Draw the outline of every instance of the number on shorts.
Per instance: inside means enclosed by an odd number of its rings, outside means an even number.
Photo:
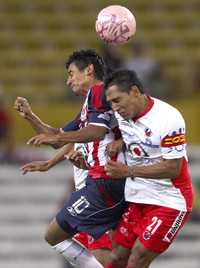
[[[80,196],[82,197],[78,199],[72,206],[72,208],[76,214],[80,214],[82,212],[88,207],[89,207],[90,204],[87,199],[83,196]]]
[[[152,222],[146,229],[152,233],[150,234],[154,234],[155,232],[161,224],[162,223],[162,219],[161,221],[158,217],[153,217],[152,220]]]

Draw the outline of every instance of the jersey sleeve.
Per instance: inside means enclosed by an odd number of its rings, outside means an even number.
[[[180,113],[178,111],[175,113],[171,114],[171,116],[167,118],[166,126],[165,126],[161,135],[161,149],[162,155],[164,159],[174,159],[179,158],[186,157],[186,141],[185,124],[184,120]]]
[[[75,131],[79,129],[80,119],[80,113],[79,113],[74,120],[73,120],[66,124],[60,129],[61,131],[62,132]]]

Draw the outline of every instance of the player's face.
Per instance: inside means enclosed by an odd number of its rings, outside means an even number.
[[[138,99],[140,95],[141,95],[135,87],[128,93],[119,90],[121,89],[116,85],[112,85],[112,86],[108,88],[106,92],[107,98],[107,99],[111,104],[113,111],[115,111],[119,113],[123,118],[127,120],[135,117],[138,115],[140,108]]]
[[[78,68],[74,63],[71,63],[68,68],[68,78],[66,84],[71,88],[73,92],[77,95],[85,96],[87,93],[88,88],[87,87],[88,82],[88,78],[85,70],[81,71]]]

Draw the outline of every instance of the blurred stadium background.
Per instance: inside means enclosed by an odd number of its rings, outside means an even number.
[[[8,139],[1,142],[0,159],[0,209],[1,213],[0,222],[0,268],[41,268],[58,268],[63,265],[60,257],[47,246],[43,240],[44,227],[54,215],[67,191],[72,173],[69,165],[57,167],[47,174],[32,174],[22,178],[19,169],[20,164],[33,159],[45,159],[53,154],[53,150],[31,149],[25,146],[26,140],[34,134],[30,126],[13,110],[13,102],[17,96],[24,96],[31,102],[34,111],[45,121],[54,126],[59,127],[72,118],[79,110],[81,100],[73,96],[69,89],[65,86],[66,77],[65,62],[70,53],[76,49],[85,48],[94,48],[102,54],[105,48],[100,40],[96,35],[94,26],[97,14],[103,7],[113,4],[120,4],[126,6],[135,14],[137,22],[137,32],[133,39],[125,45],[113,48],[116,56],[125,62],[132,58],[132,46],[136,41],[145,44],[145,54],[157,62],[162,70],[162,76],[157,85],[157,94],[177,107],[183,114],[186,119],[191,170],[195,188],[195,208],[190,221],[177,241],[171,249],[152,265],[153,268],[168,267],[199,268],[200,235],[198,226],[200,221],[200,122],[200,0],[142,0],[110,1],[78,0],[74,1],[62,0],[0,0],[0,108],[4,109],[8,114],[10,125],[10,131]],[[167,89],[162,87],[162,79]]]

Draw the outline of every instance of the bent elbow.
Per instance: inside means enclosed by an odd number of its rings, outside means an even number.
[[[178,177],[179,173],[180,173],[180,169],[178,168],[173,168],[175,169],[171,170],[171,177],[174,178]]]
[[[173,163],[170,163],[169,169],[171,174],[172,179],[173,178],[177,178],[175,177],[179,176],[181,167],[181,162],[183,161],[178,160],[177,161],[173,161]]]
[[[99,140],[103,140],[105,136],[105,133],[101,134],[103,133],[99,133],[99,138],[98,136]]]

